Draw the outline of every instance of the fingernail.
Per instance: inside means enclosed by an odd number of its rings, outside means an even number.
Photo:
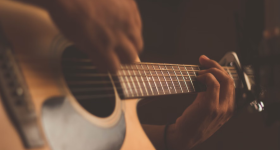
[[[209,60],[209,58],[205,55],[203,55],[204,58]]]

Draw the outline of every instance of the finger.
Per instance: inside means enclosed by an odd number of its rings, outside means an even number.
[[[211,73],[207,73],[202,75],[197,76],[197,80],[204,84],[206,84],[207,88],[206,93],[208,99],[206,100],[209,100],[208,103],[213,104],[214,104],[215,107],[218,107],[219,103],[220,84],[219,83],[215,77]]]
[[[213,68],[214,67],[224,71],[223,67],[218,63],[215,61],[208,58],[207,56],[204,55],[200,56],[199,61],[202,67],[209,69],[207,68]]]
[[[131,1],[132,4],[129,7],[133,10],[130,12],[132,12],[130,16],[129,17],[131,21],[127,26],[124,26],[124,31],[126,31],[128,37],[132,42],[135,46],[138,53],[142,52],[143,48],[142,28],[142,23],[139,11],[135,1]]]
[[[129,39],[134,45],[136,49],[136,50],[138,53],[142,52],[143,48],[143,40],[142,36],[141,29],[137,29],[139,28],[128,31],[127,35]]]
[[[200,75],[208,73],[212,73],[216,78],[219,82],[222,82],[228,79],[229,78],[231,77],[228,75],[228,74],[221,70],[217,68],[209,68],[211,69],[202,70],[197,73]]]
[[[109,37],[112,36],[112,33],[106,30],[101,30],[103,29],[98,30],[98,32],[94,32],[92,29],[88,27],[87,30],[81,30],[81,32],[78,37],[85,37],[76,39],[75,43],[81,51],[85,52],[92,61],[92,62],[100,71],[105,72],[110,71],[108,72],[116,73],[117,71],[120,67],[120,63],[119,59],[114,51],[113,46],[115,42]],[[99,38],[97,40],[96,36],[92,36],[93,34],[98,35]]]
[[[229,101],[233,101],[232,100],[231,96],[232,98],[234,91],[234,84],[233,80],[228,74],[221,70],[216,68],[211,68],[209,69],[200,71],[199,74],[203,75],[204,74],[210,73],[214,75],[217,80],[219,81],[220,85],[220,103],[229,103]]]
[[[115,48],[116,53],[119,58],[121,63],[125,64],[132,63],[136,61],[138,57],[138,54],[136,49],[132,42],[125,36],[123,34],[120,39],[119,45]]]
[[[117,71],[120,67],[120,63],[119,59],[116,54],[113,50],[110,50],[98,51],[90,49],[85,49],[87,50],[82,50],[87,53],[89,57],[92,61],[93,64],[102,72],[106,72],[108,71],[112,73],[116,73]]]
[[[116,73],[119,69],[121,64],[118,57],[117,56],[113,51],[109,51],[109,52],[105,54],[103,53],[99,55],[94,55],[96,54],[91,55],[91,57],[93,61],[97,66],[99,69],[100,70],[104,72],[104,71],[108,71],[112,73]],[[97,57],[94,57],[95,56]]]

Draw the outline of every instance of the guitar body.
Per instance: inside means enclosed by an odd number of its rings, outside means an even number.
[[[34,135],[32,144],[24,144],[20,134],[11,120],[2,99],[0,102],[0,150],[21,150],[25,149],[48,150],[74,150],[81,149],[85,150],[118,149],[136,150],[151,149],[155,149],[144,132],[138,119],[136,108],[139,99],[134,99],[121,101],[115,88],[114,111],[107,117],[100,117],[93,115],[84,109],[75,99],[69,91],[60,70],[61,64],[61,56],[65,48],[72,44],[61,36],[59,32],[51,20],[47,12],[38,8],[16,2],[8,1],[0,1],[0,17],[1,29],[12,47],[12,51],[26,84],[31,101],[32,100],[34,112],[37,118],[35,126],[38,126],[38,131],[34,129]]]
[[[131,99],[142,97],[199,92],[206,89],[196,79],[196,72],[201,69],[196,65],[141,63],[137,63],[129,65],[123,65],[119,72],[113,75],[98,73],[86,55],[79,51],[61,35],[45,10],[32,6],[12,1],[0,0],[0,94],[1,98],[0,103],[0,150],[25,150],[29,149],[36,150],[119,150],[151,150],[155,149],[143,130],[139,121],[136,108],[140,99]],[[234,52],[229,52],[220,62],[233,79],[236,87],[247,87],[247,91],[252,89],[246,74],[242,75],[237,68],[241,68],[239,60]],[[239,74],[245,82],[239,81]]]

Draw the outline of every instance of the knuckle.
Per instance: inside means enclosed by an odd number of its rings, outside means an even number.
[[[219,69],[214,67],[211,68],[206,71],[213,73],[219,73]]]
[[[232,78],[229,76],[225,78],[224,82],[228,85],[232,87],[234,86],[234,82]]]
[[[214,80],[215,79],[214,75],[210,73],[206,73],[205,75],[208,80]]]
[[[220,89],[220,83],[217,81],[213,81],[213,87],[219,89]]]
[[[211,81],[211,86],[213,86],[215,88],[220,88],[220,84],[216,79],[214,75],[210,73],[208,73],[206,74],[209,81]]]
[[[214,60],[211,60],[214,65],[216,66],[220,66],[220,64]]]
[[[217,68],[211,68],[211,70],[215,72],[219,72],[220,70]]]
[[[212,107],[211,109],[210,107],[210,115],[212,119],[214,119],[218,117],[220,113],[216,107]]]
[[[219,110],[218,105],[214,103],[210,103],[209,106],[208,104],[206,110],[209,115],[213,117],[211,118],[214,118],[218,116],[219,116]]]

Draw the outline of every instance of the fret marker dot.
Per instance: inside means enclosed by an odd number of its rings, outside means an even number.
[[[188,79],[186,76],[185,79]]]
[[[172,87],[169,88],[172,89]]]

